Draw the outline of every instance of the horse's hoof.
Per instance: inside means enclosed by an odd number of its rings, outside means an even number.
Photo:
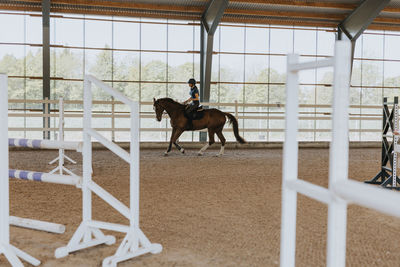
[[[201,156],[204,154],[200,152],[196,155]]]
[[[182,147],[181,152],[183,155],[185,152],[185,151]]]
[[[164,152],[164,155],[165,157],[169,155],[168,152]]]

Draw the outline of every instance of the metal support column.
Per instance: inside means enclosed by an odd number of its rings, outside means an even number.
[[[226,8],[228,5],[229,0],[211,0],[202,16],[201,23],[201,32],[200,63],[200,100],[203,102],[210,102],[210,88],[212,68],[213,42],[214,34]],[[207,141],[207,134],[204,132],[200,132],[200,141]]]
[[[338,26],[338,40],[341,40],[346,37],[351,41],[352,45],[352,53],[351,60],[353,65],[355,45],[358,38],[373,21],[386,6],[391,0],[365,0],[342,21]]]
[[[43,99],[50,99],[50,0],[42,0],[42,39],[43,45],[42,49],[43,61]],[[43,113],[47,116],[46,111],[50,114],[50,104],[46,103],[43,106]],[[50,127],[50,117],[43,117],[43,127],[47,126]],[[50,139],[50,131],[43,131],[43,139]]]

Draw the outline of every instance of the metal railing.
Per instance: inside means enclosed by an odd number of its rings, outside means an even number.
[[[280,103],[274,104],[242,103],[236,101],[233,103],[201,103],[206,106],[218,108],[226,112],[230,112],[236,116],[239,120],[241,133],[284,133],[283,123],[284,119],[285,105]],[[59,100],[31,100],[9,99],[9,118],[21,118],[24,122],[24,126],[19,126],[13,125],[9,127],[9,131],[14,132],[58,132],[58,125],[55,119],[59,117],[59,109],[58,111]],[[118,107],[123,103],[115,100],[96,100],[92,103],[101,109],[93,109],[93,118],[107,119],[109,126],[101,127],[97,127],[96,130],[110,133],[113,140],[116,132],[126,132],[130,131],[130,127],[116,127],[116,120],[125,118],[129,120],[130,116],[129,111],[122,110]],[[381,111],[382,105],[350,105],[349,119],[352,121],[377,121],[376,128],[361,128],[361,123],[355,128],[351,128],[349,132],[366,133],[377,133],[381,132],[379,123],[382,119]],[[331,121],[331,105],[321,104],[300,104],[299,120],[313,122],[314,124],[318,121]],[[83,101],[79,100],[64,100],[64,105],[72,108],[65,108],[64,113],[64,118],[78,118],[83,120]],[[152,110],[153,102],[140,102],[140,119],[152,119],[156,116]],[[164,133],[173,130],[163,122],[162,127],[144,127],[142,122],[140,130],[142,133],[149,132],[157,132]],[[309,124],[307,128],[300,128],[299,131],[305,133],[326,133],[332,130],[329,128],[310,127]],[[65,132],[81,132],[83,127],[72,127],[67,125],[64,129]],[[27,122],[31,118],[39,118],[37,125],[27,126]],[[42,118],[54,118],[50,125],[43,125]],[[41,108],[43,104],[50,104],[51,108],[44,112]],[[271,122],[281,122],[282,128],[273,127]],[[267,121],[267,127],[261,127],[259,124],[263,121]],[[163,118],[168,119],[168,115],[164,114]],[[34,108],[26,108],[31,105]]]

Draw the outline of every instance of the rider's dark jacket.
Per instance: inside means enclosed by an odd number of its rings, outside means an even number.
[[[196,94],[200,95],[199,94],[199,90],[198,90],[197,86],[193,86],[190,91],[190,95],[192,99],[196,99]],[[199,101],[197,100],[193,100],[193,104],[199,104]]]

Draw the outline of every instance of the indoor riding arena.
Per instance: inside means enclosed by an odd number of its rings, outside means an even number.
[[[326,266],[330,267],[359,266],[398,266],[400,261],[400,178],[399,170],[400,136],[400,0],[296,0],[171,0],[100,0],[40,0],[0,1],[0,125],[0,220],[0,266],[94,267],[141,266],[258,266],[263,267]]]

